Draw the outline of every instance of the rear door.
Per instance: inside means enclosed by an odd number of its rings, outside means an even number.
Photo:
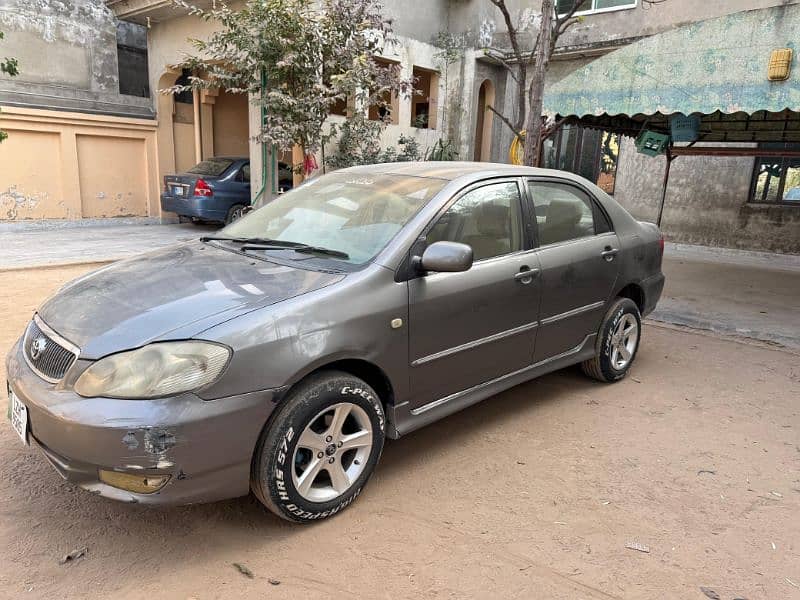
[[[229,208],[234,205],[249,205],[251,197],[250,192],[250,162],[245,162],[238,168],[233,176],[229,178],[221,188],[224,189],[225,199]]]
[[[534,354],[534,363],[577,350],[587,337],[597,331],[607,302],[615,287],[619,262],[617,255],[619,244],[608,217],[594,198],[582,187],[563,180],[536,178],[528,181],[528,191],[533,207],[542,289],[539,316],[540,323]]]
[[[514,178],[481,183],[460,193],[451,204],[429,227],[420,248],[415,248],[420,254],[426,244],[444,240],[464,243],[473,247],[474,263],[469,271],[457,273],[428,273],[409,281],[410,386],[412,393],[412,407],[418,407],[528,366],[532,361],[539,299],[538,259],[526,233],[521,198],[521,181]]]

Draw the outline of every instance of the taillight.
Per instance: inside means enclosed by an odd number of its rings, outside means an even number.
[[[659,246],[661,255],[663,256],[664,252],[665,244],[665,239],[663,234],[662,232],[659,242]]]
[[[194,196],[198,196],[205,197],[213,196],[213,189],[202,179],[198,179],[196,182],[193,193]]]

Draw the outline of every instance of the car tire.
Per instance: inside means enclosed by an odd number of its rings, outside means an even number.
[[[239,219],[243,216],[245,209],[244,205],[237,204],[231,207],[228,212],[224,223],[227,225]]]
[[[582,369],[585,374],[600,381],[609,383],[623,379],[634,362],[641,338],[641,318],[639,310],[635,302],[627,298],[618,298],[611,306],[605,315],[598,333],[595,349],[595,356],[581,364]]]
[[[251,471],[251,488],[255,496],[270,510],[284,519],[301,523],[314,521],[333,516],[351,504],[364,488],[380,457],[385,439],[385,417],[383,407],[377,394],[367,383],[347,373],[336,371],[324,371],[312,375],[298,385],[279,406],[262,433],[255,451]]]

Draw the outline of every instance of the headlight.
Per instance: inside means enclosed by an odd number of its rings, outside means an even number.
[[[74,387],[77,393],[85,397],[140,398],[151,398],[172,395],[197,389],[213,382],[221,374],[228,362],[231,352],[227,347],[207,342],[195,341],[154,343],[135,350],[112,355],[97,361],[82,373]]]

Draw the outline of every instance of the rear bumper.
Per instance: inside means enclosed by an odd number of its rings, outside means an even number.
[[[642,281],[641,284],[644,294],[645,302],[644,310],[641,312],[643,317],[651,313],[655,308],[662,294],[665,281],[665,276],[660,271],[658,274],[650,277]]]
[[[29,439],[40,447],[45,456],[63,478],[91,492],[120,501],[151,504],[183,504],[213,501],[248,494],[252,455],[260,433],[274,406],[272,390],[267,390],[208,401],[191,394],[153,400],[122,400],[82,397],[69,390],[60,390],[38,377],[25,362],[18,341],[7,358],[8,385],[28,409]],[[99,481],[98,468],[138,475],[170,475],[167,484],[156,493],[140,494],[113,487]]]
[[[227,210],[219,209],[207,206],[205,198],[197,198],[193,197],[179,198],[169,195],[161,194],[161,207],[163,211],[176,213],[181,216],[192,217],[207,220],[224,221],[227,216]]]

